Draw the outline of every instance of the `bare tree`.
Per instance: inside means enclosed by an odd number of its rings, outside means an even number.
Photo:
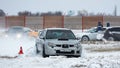
[[[0,16],[5,16],[6,15],[4,11],[1,9],[0,10]]]
[[[31,12],[27,11],[21,11],[23,12],[18,12],[18,16],[31,16]]]
[[[81,10],[77,12],[79,13],[76,15],[81,16],[88,16],[88,12],[85,10]]]
[[[41,13],[41,16],[62,16],[62,12],[60,11],[52,12],[50,11],[46,13]]]

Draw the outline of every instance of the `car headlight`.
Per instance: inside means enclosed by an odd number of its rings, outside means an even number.
[[[78,48],[79,48],[81,44],[79,43],[81,42],[79,42],[74,45]]]
[[[5,35],[6,39],[8,36],[6,33]]]
[[[54,43],[48,42],[48,46],[54,47],[52,46],[56,45]]]
[[[22,34],[17,34],[16,36],[17,38],[21,38],[22,36]]]

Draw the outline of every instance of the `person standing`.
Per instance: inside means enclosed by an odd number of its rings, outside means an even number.
[[[97,32],[100,31],[102,31],[103,25],[101,22],[98,22],[97,28]]]
[[[108,27],[110,27],[110,23],[108,21],[106,25]]]

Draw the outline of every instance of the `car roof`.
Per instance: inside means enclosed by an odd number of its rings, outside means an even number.
[[[71,29],[65,28],[47,28],[44,30],[69,30]]]
[[[120,28],[120,26],[111,26],[106,29],[116,28]]]

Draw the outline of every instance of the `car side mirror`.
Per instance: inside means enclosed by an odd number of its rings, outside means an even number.
[[[46,39],[42,36],[38,37],[41,39]]]

